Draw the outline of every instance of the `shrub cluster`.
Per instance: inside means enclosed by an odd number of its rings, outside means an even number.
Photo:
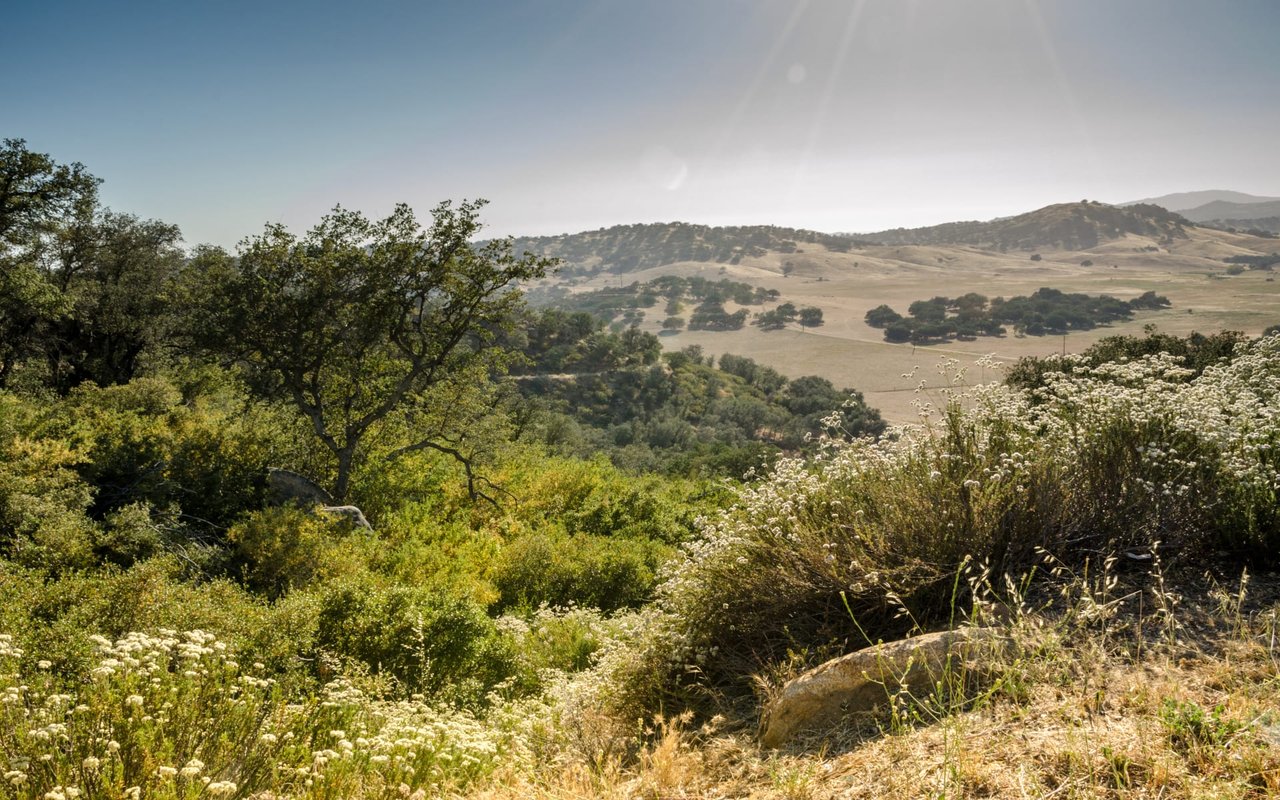
[[[974,292],[955,298],[939,297],[912,302],[905,318],[885,304],[868,311],[864,319],[869,326],[884,329],[885,341],[925,344],[984,336],[999,336],[1005,333],[1005,325],[1011,325],[1020,335],[1060,335],[1072,330],[1085,330],[1131,318],[1135,310],[1167,308],[1171,302],[1151,290],[1130,301],[1124,301],[1104,295],[1096,297],[1079,293],[1066,293],[1050,288],[1041,288],[1029,296],[990,299]]]
[[[859,392],[838,389],[824,378],[807,376],[791,380],[747,358],[726,354],[720,357],[718,370],[697,346],[666,354],[660,363],[617,370],[604,374],[582,374],[575,376],[535,376],[519,381],[521,393],[543,405],[543,414],[528,427],[528,435],[535,435],[559,452],[586,457],[602,452],[621,468],[685,475],[721,475],[735,479],[774,460],[782,451],[807,449],[823,431],[822,419],[839,411],[842,426],[856,434],[876,435],[885,427],[877,411],[867,406]]]
[[[880,441],[834,442],[813,460],[783,460],[768,480],[741,490],[737,506],[709,522],[668,572],[648,631],[637,646],[612,666],[641,697],[669,696],[677,685],[744,689],[745,677],[793,649],[854,647],[948,617],[966,591],[959,572],[969,563],[995,576],[1030,574],[1047,554],[1065,564],[1099,563],[1112,555],[1157,553],[1166,566],[1199,566],[1210,556],[1273,565],[1280,540],[1280,452],[1280,336],[1243,344],[1231,362],[1208,366],[1196,377],[1167,353],[1093,367],[1083,358],[1067,357],[1034,393],[1000,385],[984,386],[917,425],[894,430]]]

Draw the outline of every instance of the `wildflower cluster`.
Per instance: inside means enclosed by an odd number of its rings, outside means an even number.
[[[956,573],[965,563],[982,563],[996,576],[1027,572],[1049,554],[1066,564],[1160,542],[1166,566],[1226,549],[1247,560],[1267,559],[1280,542],[1276,497],[1280,486],[1280,337],[1242,344],[1235,358],[1194,375],[1166,354],[1095,366],[1067,356],[1034,392],[991,383],[961,394],[949,380],[942,412],[926,404],[919,424],[894,429],[880,440],[832,441],[812,458],[781,461],[768,479],[741,490],[735,507],[701,524],[701,534],[669,567],[645,641],[618,667],[632,685],[646,669],[665,676],[647,685],[662,687],[680,675],[701,685],[758,671],[760,658],[776,657],[800,645],[898,635],[932,615],[954,613]]]
[[[408,793],[464,785],[490,773],[501,763],[519,762],[525,752],[516,732],[522,720],[514,713],[501,725],[465,713],[433,708],[420,696],[401,702],[377,701],[344,682],[331,684],[317,697],[287,698],[260,663],[241,665],[223,642],[205,631],[162,631],[154,635],[133,633],[115,641],[93,636],[99,659],[82,681],[69,682],[74,688],[59,692],[59,677],[38,666],[30,675],[18,668],[23,655],[8,636],[0,636],[0,757],[6,796],[49,799],[89,796],[184,798],[257,796],[302,797],[348,797],[364,794]]]

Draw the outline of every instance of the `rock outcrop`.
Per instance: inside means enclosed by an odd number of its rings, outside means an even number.
[[[315,508],[320,512],[344,518],[356,527],[371,530],[371,526],[359,508],[352,505],[335,505],[332,496],[319,485],[302,475],[291,471],[273,467],[269,468],[267,478],[268,502],[274,505],[296,504],[304,507]]]
[[[341,517],[352,523],[356,527],[371,530],[372,526],[368,522],[362,512],[358,507],[351,505],[345,505],[341,506],[323,506],[318,509],[323,513]]]
[[[1007,640],[994,628],[964,628],[951,631],[944,631],[869,647],[829,661],[790,681],[769,705],[762,720],[760,740],[765,747],[780,747],[799,732],[836,721],[845,714],[870,710],[885,703],[902,687],[914,692],[927,691],[943,676],[946,668],[981,669],[984,655],[989,656],[1003,648]]]
[[[331,506],[335,501],[329,493],[309,478],[288,470],[273,467],[268,469],[267,479],[268,501],[274,505],[284,505],[290,503],[297,503],[303,505],[314,505]]]

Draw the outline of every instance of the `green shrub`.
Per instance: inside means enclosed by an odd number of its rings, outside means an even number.
[[[580,672],[591,666],[602,647],[616,638],[619,627],[618,623],[592,608],[542,606],[536,610],[520,616],[506,616],[499,618],[498,624],[511,639],[519,665],[522,683],[528,689],[540,686],[547,672],[562,673]]]
[[[50,411],[43,435],[71,443],[83,457],[76,470],[95,490],[90,514],[97,519],[130,504],[143,503],[170,513],[175,520],[204,536],[221,532],[243,512],[262,506],[266,467],[286,465],[303,456],[291,442],[292,417],[268,406],[249,404],[235,385],[219,387],[216,392],[187,398],[178,382],[163,378],[142,378],[123,385],[103,388],[84,383]]]
[[[358,555],[361,543],[348,522],[336,520],[295,506],[266,509],[250,514],[228,531],[227,538],[233,549],[233,570],[248,588],[274,598],[319,580],[353,574],[364,567]]]
[[[492,580],[499,593],[498,609],[535,608],[541,604],[556,606],[589,606],[606,612],[639,606],[651,597],[657,571],[670,552],[669,548],[655,542],[544,532],[522,536],[504,547],[493,567]]]
[[[315,598],[301,593],[271,605],[227,580],[189,582],[190,566],[173,556],[163,556],[124,569],[112,568],[63,575],[50,580],[45,572],[0,562],[0,631],[12,635],[24,649],[54,663],[55,671],[73,682],[82,678],[93,651],[90,633],[117,637],[131,631],[154,631],[161,628],[214,630],[249,658],[267,663],[280,680],[308,682],[316,621]]]
[[[362,664],[371,674],[393,677],[404,693],[422,693],[436,701],[475,705],[516,670],[509,640],[502,636],[494,622],[477,603],[443,593],[400,586],[387,588],[373,586],[367,582],[336,584],[324,593],[319,607],[317,646],[341,659]]]
[[[59,571],[88,567],[93,563],[93,544],[97,532],[96,525],[85,515],[94,497],[92,487],[80,478],[77,470],[84,462],[84,455],[68,442],[38,436],[40,416],[34,402],[26,402],[8,393],[0,393],[0,553],[24,565]]]
[[[1280,429],[1273,409],[1280,407],[1280,337],[1243,346],[1230,363],[1207,366],[1197,378],[1166,354],[1090,367],[1084,359],[1064,361],[1064,371],[1044,375],[1044,388],[1034,394],[996,385],[981,387],[925,425],[900,429],[895,439],[835,444],[814,460],[783,460],[767,480],[741,491],[737,506],[707,523],[659,588],[655,620],[630,666],[620,666],[623,682],[661,695],[696,675],[698,685],[746,689],[744,678],[785,653],[841,642],[850,647],[951,621],[968,603],[968,570],[1016,579],[1034,573],[1046,555],[1073,569],[1130,551],[1157,552],[1163,569],[1201,570],[1209,558],[1221,567],[1224,552],[1260,568],[1274,568],[1280,548],[1280,526],[1275,487],[1280,485]]]

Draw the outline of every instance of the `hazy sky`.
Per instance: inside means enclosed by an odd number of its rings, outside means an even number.
[[[485,197],[489,234],[570,232],[618,223],[681,220],[717,224],[773,223],[831,231],[861,231],[1003,215],[1082,197],[1114,202],[1209,187],[1280,195],[1280,1],[1268,0],[516,0],[286,2],[282,0],[160,0],[156,2],[40,0],[6,6],[0,26],[5,82],[0,94],[0,136],[21,138],[60,161],[80,161],[105,181],[102,198],[114,208],[180,224],[189,243],[232,244],[273,220],[304,229],[336,203],[381,215],[403,200],[423,214],[440,199]]]

